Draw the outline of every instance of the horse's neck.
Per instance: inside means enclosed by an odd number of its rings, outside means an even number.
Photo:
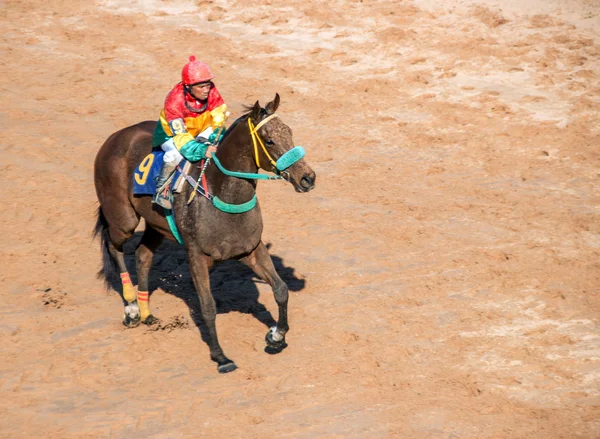
[[[219,146],[216,155],[219,160],[225,169],[232,171],[248,173],[258,173],[258,168],[252,155],[252,140],[247,125],[240,123],[223,140]],[[207,177],[209,186],[219,198],[233,202],[245,202],[253,196],[256,185],[256,180],[250,180],[227,176],[217,169],[216,165],[212,165],[207,171]]]
[[[232,132],[227,135],[219,146],[216,155],[225,168],[232,171],[251,173],[258,173],[258,168],[253,157],[252,141],[248,126],[240,121],[234,128]]]

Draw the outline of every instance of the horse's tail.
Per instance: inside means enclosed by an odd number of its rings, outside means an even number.
[[[100,242],[102,254],[102,268],[98,271],[97,276],[100,279],[104,279],[107,288],[114,286],[119,280],[119,270],[116,262],[110,253],[109,248],[109,243],[108,222],[103,213],[101,206],[99,206],[97,212],[97,220],[93,232],[93,238],[100,237]]]

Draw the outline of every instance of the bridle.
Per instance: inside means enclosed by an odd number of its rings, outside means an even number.
[[[280,176],[286,180],[289,180],[289,173],[285,170],[304,157],[305,153],[304,149],[300,146],[296,146],[283,154],[277,161],[274,161],[264,144],[258,132],[260,128],[272,119],[279,116],[275,113],[274,113],[261,120],[255,127],[250,117],[247,120],[253,144],[255,163],[260,170],[260,162],[258,145],[260,145],[263,151],[270,163],[273,171],[276,175]]]
[[[272,170],[276,175],[275,176],[255,173],[248,173],[231,171],[224,168],[214,153],[212,159],[216,165],[223,174],[234,177],[250,179],[270,180],[283,179],[289,182],[289,174],[286,170],[295,163],[302,159],[305,155],[305,149],[301,146],[296,146],[285,152],[276,162],[269,153],[260,136],[258,130],[268,122],[279,115],[274,113],[261,120],[255,127],[250,117],[248,117],[248,125],[253,144],[254,158],[256,165],[260,170],[260,158],[258,144],[260,146],[271,164]]]

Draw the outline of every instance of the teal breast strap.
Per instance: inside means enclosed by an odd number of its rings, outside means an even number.
[[[213,205],[218,209],[224,212],[232,214],[238,214],[247,212],[251,210],[255,207],[257,203],[257,198],[255,193],[253,198],[246,203],[238,204],[233,204],[227,203],[223,201],[216,196],[213,197],[212,200]]]

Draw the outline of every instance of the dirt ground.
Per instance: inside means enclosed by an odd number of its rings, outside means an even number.
[[[482,438],[599,438],[600,430],[600,2],[596,0],[447,0],[245,1],[5,0],[0,4],[2,65],[0,71],[2,137],[0,145],[2,243],[0,247],[0,437],[5,438]],[[288,183],[262,182],[258,191],[265,222],[264,236],[279,271],[291,288],[289,347],[277,356],[264,353],[264,336],[277,311],[270,289],[236,262],[216,266],[210,278],[219,308],[217,324],[223,351],[240,366],[234,373],[219,375],[194,322],[196,300],[183,247],[167,242],[156,256],[151,277],[151,307],[162,323],[156,327],[123,328],[121,299],[95,278],[100,265],[99,243],[90,238],[97,206],[92,167],[96,151],[111,132],[140,121],[156,119],[167,91],[175,84],[190,53],[207,62],[217,75],[216,82],[236,118],[245,104],[269,102],[278,91],[283,100],[279,112],[318,175],[315,191],[298,195]]]

